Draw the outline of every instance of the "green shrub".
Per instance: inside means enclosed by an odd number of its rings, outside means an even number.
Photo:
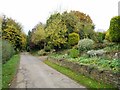
[[[68,37],[68,41],[71,46],[76,45],[78,43],[79,39],[79,34],[75,33],[70,33]]]
[[[120,62],[119,64],[120,61],[118,60],[112,60],[110,64],[109,65],[110,68],[114,70],[118,70],[116,71],[120,70],[119,65],[120,67]]]
[[[103,43],[107,45],[109,45],[110,42],[107,40],[103,40]]]
[[[71,49],[69,52],[70,57],[75,58],[77,58],[79,54],[79,51],[75,49]]]
[[[47,52],[50,52],[51,48],[50,46],[45,46],[44,50]]]
[[[13,47],[8,41],[4,40],[2,40],[2,63],[6,63],[6,61],[10,59],[15,53],[15,51]]]
[[[106,33],[105,38],[106,40],[110,41],[109,38],[109,28]]]
[[[79,52],[91,50],[92,49],[94,45],[94,41],[91,39],[83,39],[79,41],[78,44],[78,48]]]
[[[110,35],[106,37],[108,37],[110,41],[115,42],[120,42],[120,16],[116,16],[112,18],[110,22],[110,26],[108,30],[109,33],[107,34]]]
[[[105,38],[105,33],[99,32],[97,34],[97,39],[99,43],[103,43],[103,41]]]
[[[95,43],[94,46],[93,50],[94,48],[96,50],[105,48],[107,45],[108,44],[102,43]]]

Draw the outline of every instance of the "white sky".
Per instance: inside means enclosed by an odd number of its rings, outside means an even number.
[[[22,24],[26,33],[30,30],[39,22],[46,23],[46,20],[49,18],[50,14],[54,13],[56,11],[61,12],[67,10],[67,11],[74,10],[80,11],[90,15],[93,21],[96,26],[96,30],[98,29],[102,29],[107,30],[109,27],[110,19],[114,16],[118,15],[118,1],[120,1],[120,0],[0,0],[0,14],[4,14],[8,17],[11,17]]]

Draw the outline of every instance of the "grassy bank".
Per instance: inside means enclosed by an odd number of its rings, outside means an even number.
[[[0,37],[0,90],[1,90],[2,86],[2,39]]]
[[[7,63],[3,64],[2,69],[2,88],[8,88],[16,73],[18,65],[19,65],[20,56],[17,54],[18,55],[14,55]]]
[[[2,89],[2,63],[1,62],[2,58],[0,61],[0,90]]]
[[[114,87],[111,85],[106,85],[105,83],[99,82],[96,81],[90,78],[84,76],[73,71],[68,68],[55,64],[47,60],[46,59],[45,63],[58,71],[64,74],[74,80],[80,84],[81,84],[92,90],[93,89],[100,89],[101,87],[101,89],[105,88],[109,88],[110,89],[111,87],[111,90],[114,90]]]

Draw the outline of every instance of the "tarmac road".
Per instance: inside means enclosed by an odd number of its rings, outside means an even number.
[[[11,88],[85,88],[84,86],[80,85],[71,79],[57,71],[45,64],[43,62],[42,58],[38,58],[31,55],[27,53],[22,53],[21,56],[20,63],[17,75],[11,86]]]

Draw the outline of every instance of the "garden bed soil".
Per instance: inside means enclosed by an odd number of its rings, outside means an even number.
[[[76,63],[77,62],[71,62],[65,59],[57,59],[50,57],[48,57],[47,60],[49,60],[49,61],[62,66],[70,68],[70,69],[75,71],[76,72],[84,75],[91,78],[101,82],[105,82],[103,83],[114,85],[114,86],[119,88],[120,90],[120,73],[116,72],[116,73],[109,70],[99,70],[99,69],[94,67],[94,66],[85,65]]]

